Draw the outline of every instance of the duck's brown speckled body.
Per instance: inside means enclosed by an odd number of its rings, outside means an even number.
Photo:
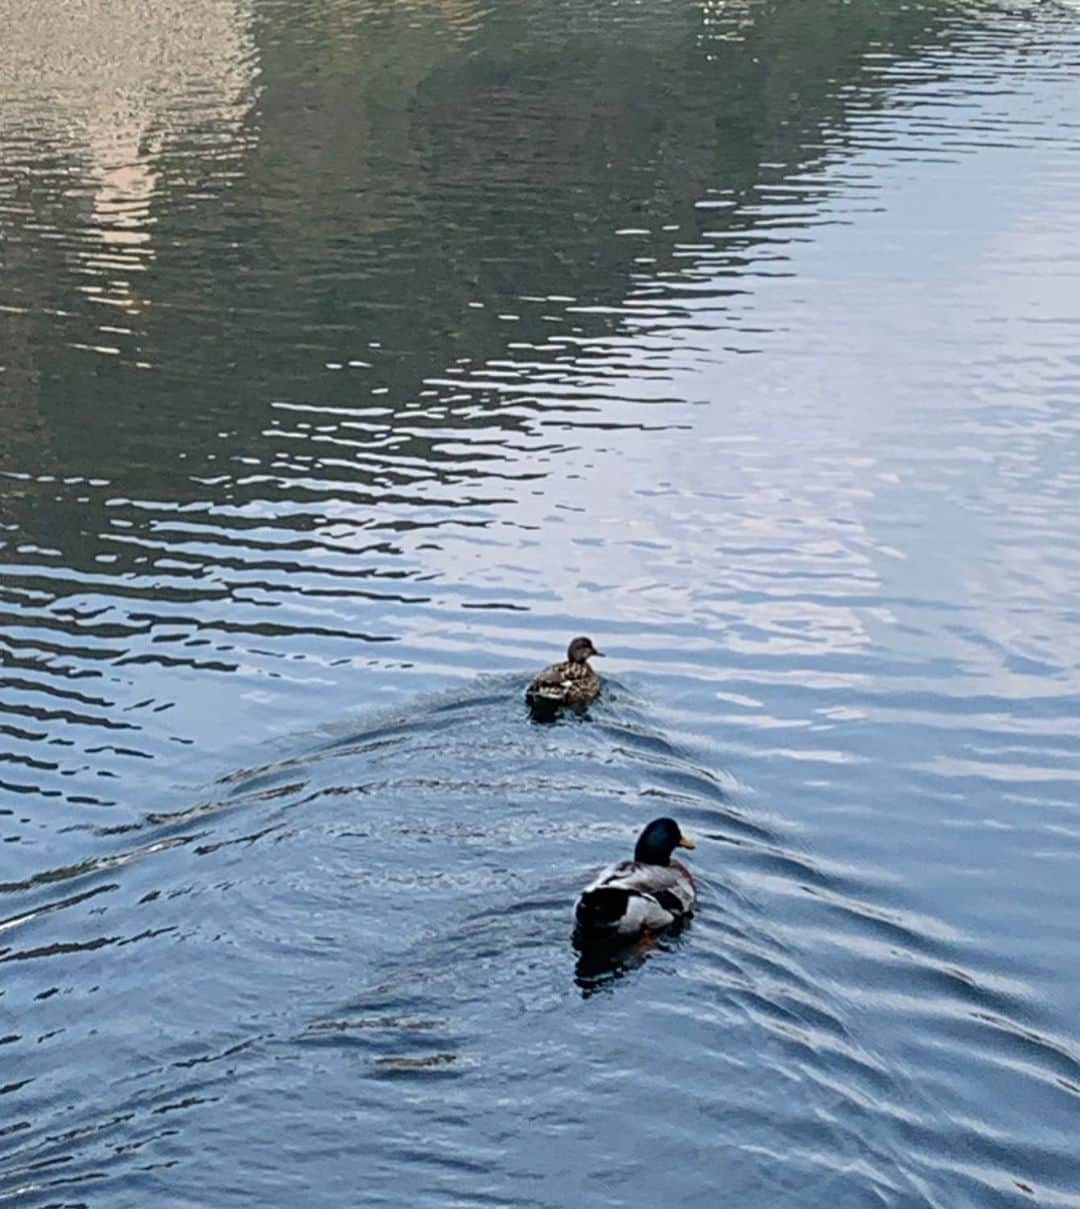
[[[537,674],[530,683],[526,692],[526,701],[532,708],[551,710],[564,705],[584,705],[592,701],[599,695],[601,687],[600,679],[588,662],[589,657],[601,656],[588,637],[576,637],[569,645],[566,660],[549,666]]]

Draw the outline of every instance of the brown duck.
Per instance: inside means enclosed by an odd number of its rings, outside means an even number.
[[[575,637],[569,644],[566,661],[550,665],[535,676],[526,692],[526,701],[533,709],[550,710],[563,705],[585,705],[599,696],[601,684],[599,678],[588,662],[589,657],[599,657],[603,654],[596,650],[589,637]]]

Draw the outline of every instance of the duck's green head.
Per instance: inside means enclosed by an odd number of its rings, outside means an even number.
[[[683,834],[675,820],[666,817],[654,820],[645,827],[636,844],[634,859],[640,863],[667,866],[675,847],[694,848],[694,840]]]
[[[602,657],[602,652],[597,651],[589,637],[580,636],[573,639],[570,643],[568,649],[568,659],[570,663],[585,662],[591,657]]]

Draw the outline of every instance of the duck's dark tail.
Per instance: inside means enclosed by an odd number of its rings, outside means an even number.
[[[593,937],[610,936],[616,932],[618,922],[626,914],[631,893],[622,887],[602,887],[582,893],[575,908],[575,932],[582,937]]]

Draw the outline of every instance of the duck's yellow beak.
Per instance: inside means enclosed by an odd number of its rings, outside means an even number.
[[[693,849],[695,846],[695,841],[684,833],[681,833],[678,842],[678,846],[689,849]]]

